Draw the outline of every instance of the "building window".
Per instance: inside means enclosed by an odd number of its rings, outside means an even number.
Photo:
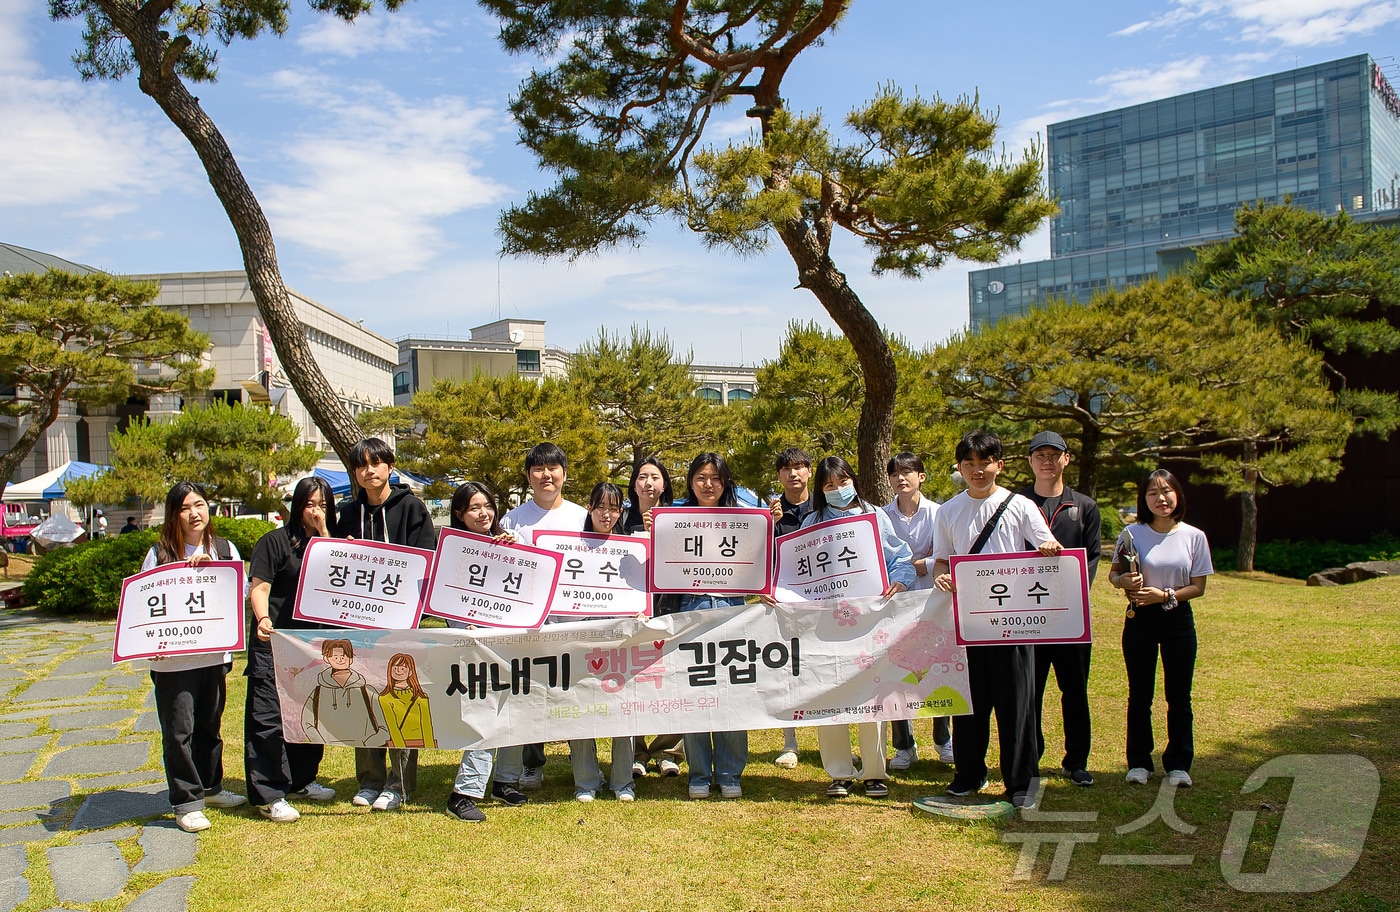
[[[411,380],[409,372],[405,371],[401,371],[394,375],[393,386],[393,391],[394,395],[401,395],[411,392]]]
[[[753,399],[753,393],[747,390],[741,389],[731,389],[728,395],[728,400],[730,403],[749,400]]]
[[[708,403],[715,404],[719,404],[723,402],[723,397],[720,391],[709,387],[702,387],[697,392],[697,396]]]
[[[540,354],[539,350],[516,349],[517,361],[517,368],[518,372],[541,372]]]

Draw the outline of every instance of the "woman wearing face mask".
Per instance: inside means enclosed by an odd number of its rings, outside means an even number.
[[[876,517],[889,584],[883,594],[886,599],[913,586],[916,576],[908,545],[900,539],[885,511],[871,505],[860,497],[855,474],[850,465],[840,457],[828,456],[819,463],[814,474],[814,509],[803,521],[802,528],[852,515],[868,513]],[[842,724],[817,727],[819,749],[823,766],[832,780],[825,793],[832,798],[847,797],[854,786],[856,771],[851,757],[849,727]],[[889,794],[885,761],[885,722],[863,722],[855,725],[863,767],[860,773],[865,794],[873,798],[884,798]]]

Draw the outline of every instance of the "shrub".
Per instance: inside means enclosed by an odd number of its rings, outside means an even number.
[[[278,527],[277,523],[252,517],[232,518],[216,516],[211,520],[215,534],[228,540],[235,546],[244,561],[250,561],[253,549],[262,536]]]
[[[1304,579],[1316,572],[1357,562],[1376,560],[1400,560],[1400,537],[1382,532],[1371,539],[1370,543],[1354,544],[1331,541],[1321,542],[1310,540],[1296,542],[1285,540],[1260,543],[1256,549],[1254,565],[1256,570],[1293,578]],[[1235,562],[1236,549],[1221,549],[1212,551],[1212,558],[1217,569],[1233,569]]]
[[[1124,524],[1116,508],[1107,500],[1099,500],[1098,504],[1101,518],[1101,536],[1104,541],[1115,542],[1124,528]]]
[[[83,543],[70,548],[59,548],[37,559],[24,584],[26,600],[41,611],[60,614],[90,613],[104,617],[115,616],[119,602],[122,579],[139,571],[143,559],[158,537],[158,532],[148,530]]]

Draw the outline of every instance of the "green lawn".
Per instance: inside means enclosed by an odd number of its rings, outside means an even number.
[[[328,807],[302,802],[300,823],[274,826],[249,811],[209,812],[215,827],[201,836],[192,909],[244,912],[298,908],[437,912],[444,909],[811,910],[1195,909],[1392,910],[1400,893],[1400,788],[1395,750],[1400,742],[1400,579],[1321,589],[1265,575],[1220,574],[1196,606],[1200,645],[1195,682],[1196,736],[1195,788],[1180,792],[1174,808],[1195,833],[1180,835],[1160,821],[1123,837],[1113,831],[1149,810],[1158,790],[1123,783],[1125,680],[1119,649],[1122,603],[1102,578],[1094,591],[1094,618],[1100,641],[1090,682],[1094,713],[1093,789],[1078,789],[1059,777],[1048,780],[1044,810],[1098,812],[1094,822],[953,823],[909,812],[910,798],[943,791],[951,770],[926,758],[894,783],[889,800],[826,800],[812,732],[800,732],[804,761],[793,772],[774,768],[779,732],[754,733],[742,801],[687,802],[683,779],[646,778],[631,806],[604,797],[588,806],[574,803],[565,745],[552,745],[545,789],[519,810],[488,803],[485,824],[462,824],[442,814],[457,756],[447,751],[425,752],[418,795],[401,813],[372,814],[348,804],[354,788],[351,750],[330,748],[321,779],[343,795]],[[1261,873],[1288,802],[1291,779],[1277,779],[1247,796],[1239,791],[1249,773],[1271,758],[1292,754],[1359,754],[1379,768],[1383,787],[1361,860],[1339,885],[1315,894],[1250,894],[1227,886],[1219,862],[1234,811],[1260,811],[1243,870]],[[1054,844],[1044,846],[1029,880],[1013,877],[1022,847],[1004,834],[1097,833],[1097,841],[1077,846],[1063,880],[1047,878]],[[231,788],[241,789],[242,678],[234,676],[224,726]],[[1193,855],[1190,866],[1101,866],[1100,855]],[[1059,724],[1048,732],[1047,769],[1058,766]],[[1160,747],[1166,735],[1160,689],[1155,723]],[[920,740],[932,747],[926,723],[919,723]]]

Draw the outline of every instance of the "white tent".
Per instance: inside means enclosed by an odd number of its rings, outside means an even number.
[[[74,477],[87,477],[108,467],[82,462],[70,461],[55,469],[25,481],[5,485],[3,499],[10,502],[21,501],[33,501],[58,499],[63,498],[64,482]]]

